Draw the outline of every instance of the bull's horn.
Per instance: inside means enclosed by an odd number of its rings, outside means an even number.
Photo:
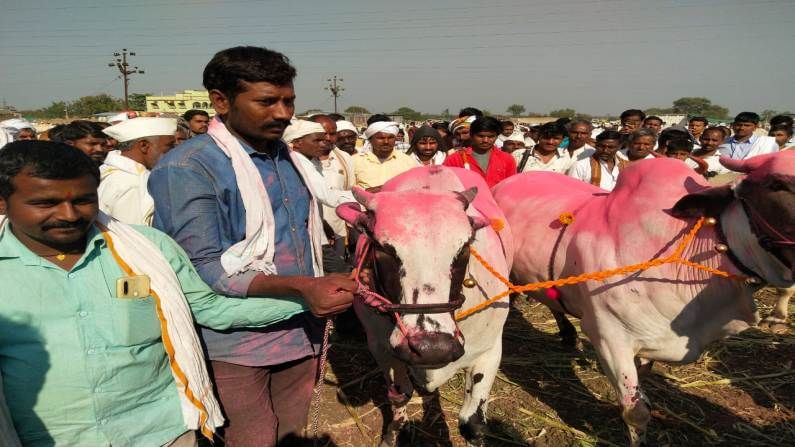
[[[473,186],[461,192],[456,192],[458,198],[463,204],[465,210],[469,205],[473,201],[477,194],[478,190],[477,186]]]
[[[374,211],[374,205],[373,201],[375,194],[357,186],[352,187],[352,192],[355,199],[368,210]]]
[[[743,173],[750,173],[758,168],[771,158],[774,154],[768,154],[754,157],[746,159],[732,159],[726,156],[721,156],[719,160],[722,165],[733,171]]]

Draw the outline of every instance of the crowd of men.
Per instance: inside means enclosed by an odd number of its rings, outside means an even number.
[[[687,128],[665,127],[661,119],[634,109],[623,112],[617,129],[583,120],[562,119],[527,129],[466,107],[454,121],[402,126],[385,115],[371,115],[363,132],[339,115],[323,114],[301,119],[294,118],[294,69],[283,54],[259,47],[235,47],[217,53],[204,69],[203,80],[216,114],[193,109],[179,119],[119,116],[110,123],[74,121],[38,135],[31,124],[19,119],[3,122],[0,163],[0,280],[8,290],[0,308],[0,392],[0,445],[194,446],[198,435],[221,436],[227,446],[269,446],[300,436],[306,424],[312,391],[317,379],[325,319],[349,308],[357,285],[350,273],[352,230],[333,212],[339,204],[355,201],[350,190],[355,186],[376,192],[390,179],[410,169],[438,164],[475,171],[491,186],[519,172],[556,171],[610,191],[628,164],[654,157],[676,157],[707,178],[723,173],[719,155],[740,159],[792,148],[793,118],[783,115],[770,120],[769,136],[759,134],[760,116],[749,111],[738,114],[729,127],[715,125],[702,117],[692,117]]]

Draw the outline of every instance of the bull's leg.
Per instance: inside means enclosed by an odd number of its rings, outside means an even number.
[[[487,427],[486,415],[489,395],[498,370],[502,352],[502,343],[498,340],[493,347],[479,356],[475,362],[465,372],[465,394],[463,404],[459,416],[459,430],[461,434],[467,441],[468,445],[483,445]]]
[[[397,445],[397,439],[400,432],[403,427],[408,420],[407,406],[413,393],[413,385],[408,374],[407,368],[401,363],[394,363],[387,374],[385,374],[388,387],[388,399],[390,403],[392,415],[392,420],[387,424],[381,439],[380,447],[393,447]]]
[[[561,341],[564,346],[572,348],[576,346],[577,340],[577,333],[576,329],[568,319],[564,313],[550,309],[556,321],[559,331],[559,336],[561,337]]]
[[[789,328],[787,321],[788,315],[788,307],[790,299],[795,293],[795,287],[789,288],[779,288],[775,289],[776,293],[778,297],[777,302],[771,314],[764,318],[764,319],[759,326],[770,330],[775,333],[786,333]]]
[[[615,326],[601,325],[597,330],[589,330],[589,324],[583,319],[582,324],[583,329],[593,344],[599,356],[601,365],[605,374],[611,382],[618,395],[621,410],[622,418],[628,427],[631,447],[637,447],[645,443],[647,425],[650,419],[650,411],[647,399],[642,392],[639,381],[637,369],[634,362],[634,353],[628,344],[623,341],[622,337],[627,335],[620,332],[620,323],[612,322]]]

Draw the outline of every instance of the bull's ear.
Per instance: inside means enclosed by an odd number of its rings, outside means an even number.
[[[355,199],[364,206],[367,210],[374,210],[375,206],[374,201],[375,194],[357,186],[352,187],[352,192]]]
[[[715,217],[719,216],[722,212],[735,198],[731,185],[724,185],[724,186],[708,188],[701,191],[689,194],[679,199],[671,210],[671,214],[676,217],[703,217],[701,216]]]
[[[369,213],[363,212],[360,205],[354,202],[340,204],[336,209],[336,212],[338,216],[353,227],[362,232],[367,232],[372,227],[371,223],[372,217]]]
[[[476,186],[473,186],[461,192],[456,192],[458,198],[462,203],[465,209],[467,209],[469,205],[475,198],[477,194],[478,190]]]
[[[470,222],[474,231],[476,231],[487,226],[491,225],[491,221],[481,216],[469,216]]]

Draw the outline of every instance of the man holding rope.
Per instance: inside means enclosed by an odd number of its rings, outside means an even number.
[[[173,237],[187,252],[202,278],[215,290],[242,298],[259,295],[284,297],[281,303],[269,303],[262,311],[281,313],[280,322],[259,330],[218,331],[202,329],[219,397],[229,424],[224,431],[227,446],[271,446],[292,434],[300,433],[305,424],[318,367],[324,317],[343,311],[352,303],[355,281],[338,273],[322,277],[322,228],[318,204],[307,187],[308,181],[300,164],[281,139],[294,111],[293,80],[296,74],[285,55],[260,47],[235,47],[217,53],[204,69],[204,83],[217,114],[210,123],[208,133],[193,138],[164,156],[150,175],[149,189],[155,200],[155,225]]]

